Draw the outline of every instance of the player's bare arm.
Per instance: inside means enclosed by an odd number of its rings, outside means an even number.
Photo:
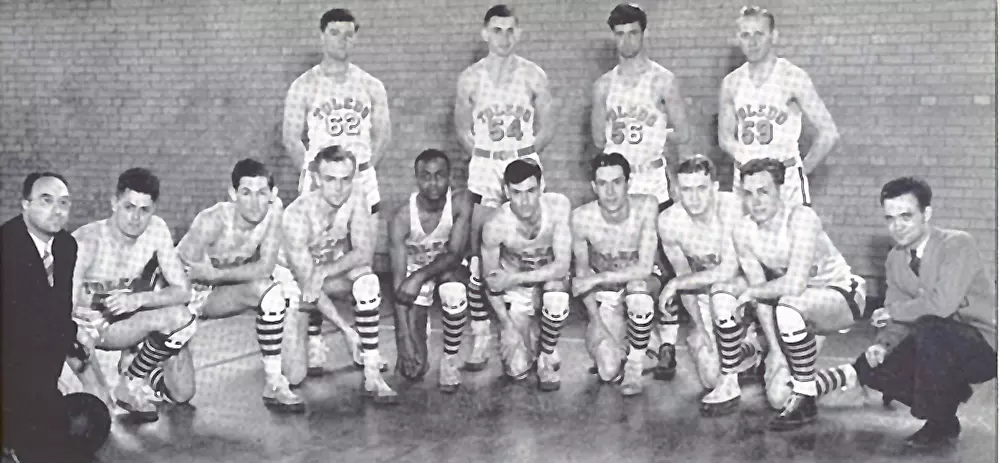
[[[689,290],[700,289],[715,283],[726,281],[736,277],[739,271],[739,264],[732,237],[732,223],[727,220],[722,220],[723,233],[720,264],[702,271],[680,275],[669,283],[675,286],[677,290]],[[664,251],[667,252],[667,244],[665,240],[664,245]]]
[[[536,114],[537,129],[534,143],[536,150],[541,151],[551,142],[554,136],[556,124],[555,118],[557,113],[554,100],[547,75],[540,67],[534,65],[534,71],[529,85],[534,93],[534,103]]]
[[[96,257],[95,253],[96,245],[92,234],[94,229],[94,225],[84,225],[72,233],[77,242],[77,253],[72,282],[73,282],[73,303],[75,308],[83,304],[89,304],[89,301],[83,297],[85,295],[84,286],[85,276],[93,264]]]
[[[372,265],[376,238],[375,221],[364,201],[351,201],[343,207],[352,207],[353,209],[350,221],[350,236],[352,249],[334,262],[318,266],[315,270],[314,277],[323,279],[340,275],[358,267]]]
[[[465,150],[463,154],[463,158],[468,158],[474,149],[474,137],[472,132],[475,82],[475,74],[474,67],[470,67],[461,73],[458,80],[456,97],[453,118],[455,127],[456,135]]]
[[[740,144],[737,138],[737,118],[734,105],[734,97],[733,80],[735,80],[730,73],[723,81],[719,96],[718,121],[718,130],[717,134],[719,147],[736,163],[737,168],[750,160],[743,152]]]
[[[222,233],[223,225],[216,208],[212,208],[201,211],[197,214],[188,231],[177,245],[178,254],[183,263],[190,265],[203,265],[211,266],[206,255],[207,248],[213,244]],[[201,280],[201,278],[192,278],[196,280]]]
[[[302,202],[293,202],[285,212],[281,222],[284,249],[291,272],[302,289],[303,300],[307,302],[315,302],[318,295],[311,291],[318,291],[318,288],[310,288],[309,284],[314,271],[314,265],[308,247],[310,237],[309,222],[305,212],[301,206]]]
[[[500,247],[503,242],[505,229],[510,228],[510,221],[502,211],[490,218],[483,228],[481,248],[481,260],[484,274],[488,275],[501,269],[500,264]],[[490,304],[502,325],[507,327],[511,322],[506,310],[506,304],[501,296],[491,291],[487,294]]]
[[[668,132],[666,138],[666,143],[674,145],[676,149],[671,150],[667,149],[663,151],[666,164],[666,169],[669,185],[676,185],[676,167],[679,163],[682,145],[686,144],[690,138],[690,128],[686,113],[686,104],[680,91],[678,79],[671,72],[660,75],[658,89],[671,125],[672,131]]]
[[[534,270],[510,275],[516,284],[538,284],[563,278],[569,274],[572,257],[572,234],[569,226],[571,211],[571,206],[568,198],[560,195],[558,202],[552,210],[554,216],[553,243],[554,260],[548,264]]]
[[[155,232],[158,238],[158,244],[156,255],[162,276],[169,286],[160,290],[137,293],[140,298],[140,306],[149,307],[162,307],[187,303],[190,296],[190,282],[187,276],[182,262],[179,257],[170,231],[165,222],[160,219],[153,222],[150,226],[150,231]]]
[[[589,237],[587,231],[591,229],[589,225],[593,219],[588,217],[585,205],[573,210],[571,221],[572,244],[574,272],[574,280],[591,277],[594,273],[589,260]],[[590,320],[598,320],[600,316],[597,311],[599,306],[593,296],[588,297],[583,293],[576,292],[576,285],[572,285],[574,296],[581,298],[588,313]]]
[[[302,136],[305,129],[305,118],[307,107],[302,80],[302,76],[293,82],[286,95],[284,103],[282,134],[282,141],[287,154],[293,161],[295,166],[300,170],[304,168],[306,148],[302,141]]]
[[[603,150],[606,144],[605,133],[605,123],[606,103],[608,95],[610,82],[610,72],[603,75],[595,81],[593,88],[593,95],[590,118],[592,142],[599,150]]]
[[[789,240],[791,248],[789,264],[787,272],[779,278],[760,285],[754,285],[749,288],[744,297],[750,299],[774,299],[784,296],[800,295],[806,288],[816,245],[816,241],[821,229],[821,221],[812,208],[805,207],[796,207],[790,218],[790,227]]]
[[[372,127],[371,132],[372,144],[371,165],[377,168],[391,140],[392,132],[391,119],[386,91],[383,83],[373,77],[368,81],[369,94],[372,104]]]
[[[453,225],[450,232],[447,250],[436,256],[432,262],[414,273],[414,275],[420,274],[421,283],[426,280],[437,276],[453,269],[460,264],[465,254],[471,220],[473,205],[471,193],[467,191],[457,191],[452,194]]]
[[[392,219],[389,229],[389,248],[393,280],[393,287],[398,290],[406,278],[407,262],[407,251],[405,242],[409,235],[410,229],[409,219],[410,217],[409,202],[406,202],[398,208]]]
[[[755,225],[749,218],[743,217],[734,225],[732,234],[734,246],[736,250],[742,272],[750,286],[758,286],[766,284],[766,277],[762,267],[757,257],[752,250],[751,244],[752,236],[750,232]],[[777,360],[783,359],[781,347],[777,337],[777,331],[773,319],[773,307],[766,304],[756,304],[757,319],[762,321],[761,326],[770,347],[772,354],[767,355],[769,359],[773,358]]]
[[[658,212],[657,204],[654,198],[647,196],[639,196],[639,200],[633,199],[634,213],[640,214],[641,233],[638,259],[633,264],[619,270],[604,272],[597,275],[600,284],[610,285],[627,283],[631,281],[646,279],[651,273],[657,248],[657,233],[656,220]]]
[[[817,135],[810,148],[803,159],[803,169],[805,174],[809,174],[824,161],[839,140],[839,133],[832,116],[816,90],[812,80],[804,71],[799,71],[803,74],[800,78],[804,85],[794,87],[793,94],[795,99],[800,105],[804,114],[817,131]]]

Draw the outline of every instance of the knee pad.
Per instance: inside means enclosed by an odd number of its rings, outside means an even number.
[[[358,278],[353,284],[352,293],[360,310],[375,310],[381,303],[380,283],[378,277],[374,274],[369,273]]]
[[[806,333],[806,325],[804,319],[798,311],[789,306],[779,303],[774,310],[775,321],[781,338],[796,337]]]
[[[442,309],[447,313],[452,315],[456,315],[460,314],[466,310],[468,303],[466,286],[461,283],[455,282],[447,282],[441,284],[438,289],[441,300]]]
[[[273,271],[271,279],[279,284],[284,298],[291,300],[295,300],[301,297],[301,290],[290,270],[281,266],[276,266],[274,271]]]
[[[260,301],[261,317],[264,321],[271,322],[277,322],[282,320],[287,310],[288,302],[282,290],[281,284],[275,283],[266,290],[262,296]]]
[[[192,315],[189,320],[185,325],[171,333],[167,334],[164,344],[167,347],[174,350],[179,350],[194,336],[197,331],[197,317]]]
[[[631,321],[639,325],[651,323],[654,312],[654,302],[652,297],[647,294],[630,294],[625,297],[625,301],[628,315]]]
[[[568,317],[569,309],[569,294],[565,292],[545,292],[543,296],[542,314],[545,318],[555,322],[562,322]]]

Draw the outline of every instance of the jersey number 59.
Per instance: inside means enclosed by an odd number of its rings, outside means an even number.
[[[755,140],[761,145],[768,145],[773,139],[773,127],[770,121],[766,119],[760,119],[756,121],[745,119],[742,123],[740,138],[745,145],[749,145],[753,144]]]
[[[615,144],[621,144],[627,141],[628,143],[633,145],[641,143],[643,137],[641,124],[637,122],[625,122],[620,120],[616,120],[612,123],[611,132],[611,141]]]

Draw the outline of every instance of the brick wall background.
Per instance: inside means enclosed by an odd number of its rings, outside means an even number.
[[[30,170],[50,169],[66,173],[76,197],[70,228],[105,216],[117,173],[131,166],[149,166],[163,178],[162,216],[180,235],[198,211],[223,198],[232,163],[249,154],[275,166],[287,202],[296,176],[280,144],[281,107],[285,91],[295,77],[319,61],[318,18],[332,3],[303,0],[175,0],[6,0],[0,3],[0,190],[0,220],[17,214],[20,183]],[[774,0],[765,5],[776,14],[781,35],[779,52],[809,72],[840,128],[842,142],[812,178],[814,204],[833,239],[859,274],[878,278],[888,244],[876,199],[881,184],[902,173],[925,176],[935,188],[934,218],[939,225],[964,228],[974,234],[988,259],[997,255],[996,6],[984,1]],[[486,53],[477,31],[490,1],[344,0],[362,22],[353,60],[385,83],[389,96],[395,137],[379,173],[383,198],[394,208],[411,191],[410,160],[425,147],[441,147],[456,158],[461,154],[450,128],[455,81],[460,71]],[[551,189],[567,193],[577,205],[590,198],[582,163],[589,148],[588,114],[591,82],[616,63],[605,19],[615,2],[587,0],[510,1],[520,14],[525,31],[520,52],[547,70],[560,105],[557,136],[543,156]],[[741,3],[736,0],[645,2],[650,19],[646,45],[649,55],[681,77],[695,134],[689,150],[722,158],[715,141],[716,98],[722,77],[743,62],[734,42],[734,19]],[[465,162],[456,167],[454,177],[464,185]]]

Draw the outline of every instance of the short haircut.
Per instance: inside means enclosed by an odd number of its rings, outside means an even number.
[[[697,154],[680,163],[677,169],[677,174],[703,173],[709,176],[713,182],[717,180],[717,169],[713,161],[709,158],[701,154]]]
[[[488,24],[490,20],[494,17],[499,17],[504,18],[511,17],[515,18],[515,23],[517,19],[512,8],[504,4],[497,4],[490,8],[485,14],[483,22],[484,26]]]
[[[320,31],[325,32],[328,24],[332,22],[350,22],[354,24],[355,32],[359,32],[360,25],[352,13],[348,9],[340,8],[335,8],[327,11],[321,16],[320,23]]]
[[[775,30],[776,24],[774,15],[767,10],[758,6],[744,6],[740,12],[740,18],[755,17],[763,17],[768,20],[769,28],[772,32]]]
[[[116,195],[120,196],[127,190],[131,190],[142,194],[146,194],[150,196],[153,202],[157,202],[160,195],[160,179],[148,169],[135,167],[124,171],[118,178],[116,189]]]
[[[349,151],[338,145],[333,145],[321,149],[310,163],[309,168],[310,172],[318,172],[319,167],[322,162],[341,162],[347,160],[351,162],[354,169],[357,169],[357,161],[355,156]]]
[[[60,174],[48,171],[43,172],[34,172],[28,175],[23,182],[22,193],[22,199],[29,200],[35,183],[42,178],[49,177],[55,178],[63,182],[68,187],[68,183],[64,177]]]
[[[505,185],[512,185],[521,183],[529,178],[534,177],[541,184],[542,172],[540,167],[537,163],[522,159],[517,159],[509,164],[504,171],[503,180]]]
[[[435,149],[426,149],[417,156],[414,161],[414,170],[416,171],[417,166],[420,162],[424,162],[439,159],[445,163],[447,169],[450,171],[450,160],[446,154],[439,150]]]
[[[766,172],[770,174],[776,186],[783,185],[785,174],[785,167],[783,163],[773,158],[759,158],[750,161],[740,167],[740,176],[741,180],[751,175],[761,172]]]
[[[638,22],[643,32],[647,29],[647,15],[639,6],[633,3],[621,3],[612,10],[607,21],[608,26],[613,30],[616,26],[629,24]]]
[[[598,155],[591,159],[590,163],[592,179],[596,179],[596,172],[601,168],[605,167],[620,166],[626,180],[630,180],[631,168],[629,163],[622,154],[615,152],[611,153],[603,153]]]
[[[929,184],[922,179],[915,177],[900,177],[886,183],[883,187],[880,194],[880,204],[884,204],[885,200],[896,198],[908,194],[912,194],[917,200],[919,206],[922,211],[931,205],[932,195],[932,190]]]
[[[263,177],[267,179],[269,188],[273,188],[275,183],[273,176],[264,164],[256,160],[250,158],[246,158],[237,162],[232,170],[231,179],[233,188],[238,188],[241,179],[245,177]]]

